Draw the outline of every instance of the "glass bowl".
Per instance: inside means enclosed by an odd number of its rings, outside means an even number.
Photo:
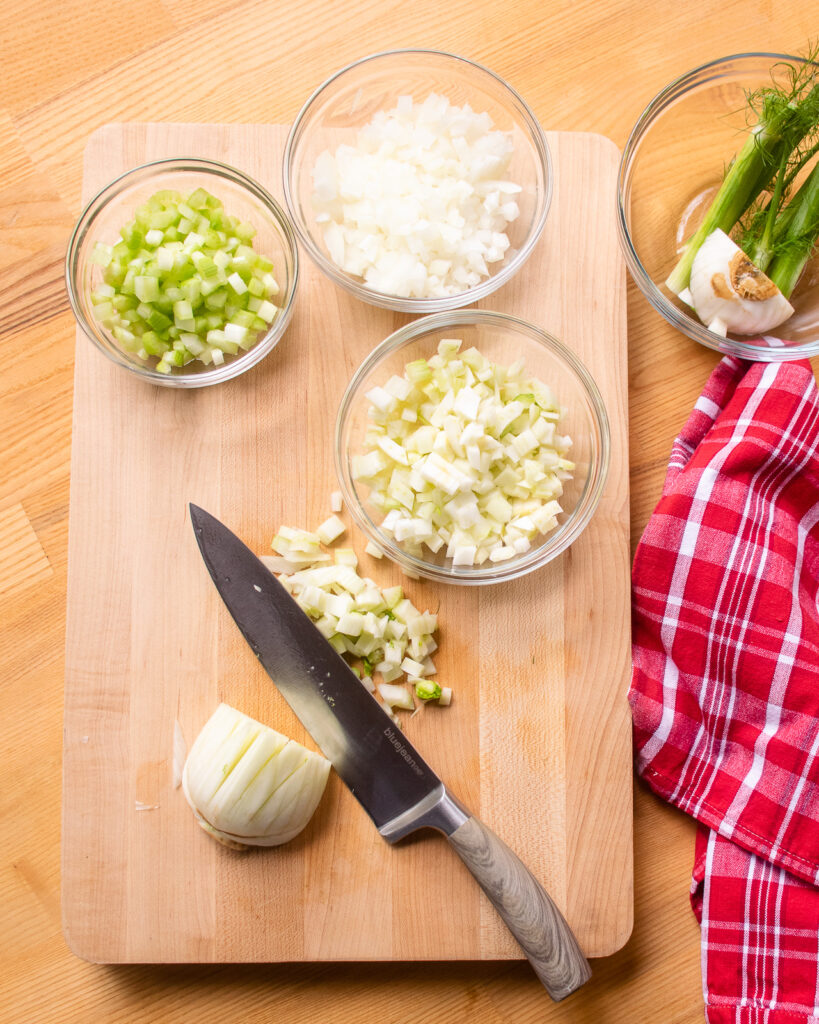
[[[176,158],[150,162],[127,171],[103,188],[85,207],[70,238],[66,260],[66,283],[71,307],[84,333],[107,358],[144,380],[163,386],[192,388],[215,384],[238,376],[262,360],[276,346],[291,318],[298,277],[298,251],[295,235],[286,213],[267,191],[243,173],[222,163],[194,158]],[[156,370],[157,357],[145,360],[124,348],[94,316],[91,294],[103,281],[103,269],[90,258],[97,242],[111,244],[119,240],[120,229],[134,217],[135,210],[158,190],[171,189],[187,195],[200,186],[221,200],[227,215],[249,223],[257,230],[251,246],[272,261],[279,292],[274,298],[278,311],[267,330],[261,333],[251,347],[234,355],[226,354],[223,365],[206,365],[195,359],[183,367],[174,367],[169,375]]]
[[[358,298],[375,305],[404,312],[428,313],[461,307],[481,299],[508,281],[526,261],[543,230],[551,198],[553,180],[550,152],[540,126],[527,104],[508,84],[491,71],[467,59],[433,50],[408,49],[374,54],[342,68],[319,87],[303,106],[291,129],[284,152],[283,174],[285,199],[301,242],[321,270],[332,280]],[[494,129],[512,134],[513,154],[505,178],[519,184],[523,191],[516,197],[521,214],[505,229],[511,244],[502,261],[487,263],[490,274],[474,286],[445,297],[409,298],[374,290],[362,278],[345,272],[332,259],[312,205],[313,171],[317,158],[325,151],[335,152],[340,144],[354,144],[358,132],[377,112],[395,109],[400,97],[409,95],[418,103],[434,92],[458,106],[469,104],[474,112],[490,114]]]
[[[547,564],[572,544],[586,527],[598,504],[608,471],[610,448],[610,429],[604,404],[594,380],[578,358],[558,340],[536,326],[502,313],[471,309],[437,314],[410,322],[378,345],[355,372],[342,399],[337,418],[335,436],[335,464],[345,502],[358,526],[386,555],[411,574],[446,583],[466,585],[491,584],[520,577]],[[443,547],[435,556],[424,547],[425,557],[420,558],[404,550],[390,535],[380,529],[381,514],[369,501],[367,487],[353,479],[352,458],[362,450],[370,406],[365,394],[376,385],[384,385],[393,374],[401,376],[408,361],[433,356],[441,338],[461,338],[464,350],[472,345],[492,362],[506,367],[521,359],[529,373],[550,387],[564,411],[559,430],[573,438],[569,457],[577,464],[572,480],[565,482],[558,525],[551,533],[536,536],[529,550],[506,561],[475,566],[453,566]]]
[[[664,284],[686,239],[696,230],[723,177],[723,171],[744,143],[747,134],[746,93],[783,77],[780,63],[803,64],[801,58],[773,53],[744,53],[709,62],[677,78],[650,102],[632,130],[621,159],[618,184],[618,224],[620,240],[630,272],[653,308],[678,330],[706,347],[745,359],[774,362],[806,357],[819,353],[819,260],[812,258],[790,300],[796,313],[767,336],[759,338],[729,334],[726,338],[711,331]]]

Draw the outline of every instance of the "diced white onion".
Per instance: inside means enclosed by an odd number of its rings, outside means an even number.
[[[392,110],[379,112],[357,133],[354,144],[342,144],[333,152],[323,151],[314,164],[312,203],[330,258],[349,274],[360,277],[375,291],[405,297],[439,297],[458,293],[476,285],[490,273],[489,265],[503,261],[511,246],[505,229],[521,215],[516,198],[522,190],[516,183],[504,180],[513,154],[512,134],[493,129],[490,115],[452,104],[444,97],[431,92],[421,103],[403,95]]]

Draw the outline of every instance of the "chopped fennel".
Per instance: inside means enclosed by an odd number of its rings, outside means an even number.
[[[369,502],[384,515],[379,527],[410,553],[421,559],[424,547],[433,555],[441,551],[457,567],[504,561],[526,552],[537,538],[557,527],[563,485],[576,467],[567,457],[572,439],[557,432],[562,413],[547,385],[529,376],[521,362],[507,368],[492,363],[473,347],[461,353],[461,341],[443,338],[435,356],[407,363],[403,377],[395,377],[367,392],[369,421],[361,453],[352,457],[353,478],[369,487]]]
[[[415,681],[415,691],[416,695],[420,700],[427,701],[435,699],[439,699],[442,695],[442,689],[439,684],[432,680],[419,679]]]
[[[333,553],[333,559],[336,565],[348,565],[354,568],[358,566],[358,559],[353,548],[337,548]]]
[[[234,849],[243,849],[250,846],[273,846],[285,843],[302,831],[314,813],[326,786],[331,764],[325,758],[222,702],[195,740],[185,763],[182,779],[183,790],[200,826],[215,839]]]
[[[446,97],[431,92],[421,103],[409,95],[401,96],[392,110],[380,110],[358,132],[353,145],[341,144],[334,152],[322,151],[314,165],[312,205],[331,260],[348,273],[360,277],[375,291],[403,297],[438,297],[461,293],[491,274],[490,265],[502,261],[511,247],[506,228],[521,214],[517,200],[522,187],[505,179],[513,152],[512,134],[493,129],[490,115],[451,104]]]
[[[322,543],[329,545],[345,533],[346,528],[343,522],[338,516],[334,514],[326,520],[317,528],[316,533]]]
[[[137,209],[133,220],[120,229],[120,239],[112,244],[97,242],[90,260],[102,268],[102,281],[91,293],[94,316],[125,349],[147,362],[154,360],[156,371],[168,374],[197,360],[206,365],[221,365],[226,357],[251,348],[279,313],[273,300],[279,290],[271,261],[253,249],[254,227],[227,214],[220,201],[200,187],[186,196],[171,190],[158,191]]]
[[[391,708],[398,707],[407,710],[414,710],[415,706],[410,692],[405,686],[396,684],[384,683],[377,684],[377,691],[383,702],[387,706]]]
[[[436,670],[431,656],[437,649],[435,634],[438,624],[436,615],[428,611],[421,612],[404,594],[401,585],[381,589],[371,578],[358,575],[358,557],[352,548],[334,548],[332,559],[321,550],[318,538],[321,527],[315,533],[282,525],[271,542],[281,556],[263,556],[263,560],[338,653],[347,659],[368,690],[379,697],[384,708],[394,717],[393,707],[413,709],[412,695],[404,688],[382,690],[382,686],[409,678],[413,684],[434,674]],[[316,557],[314,562],[297,560],[298,555],[308,555]]]

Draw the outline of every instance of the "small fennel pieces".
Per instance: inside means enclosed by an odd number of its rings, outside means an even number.
[[[557,528],[564,483],[576,468],[568,456],[572,438],[558,430],[564,412],[547,385],[528,374],[522,360],[508,367],[493,363],[473,347],[461,351],[460,339],[441,339],[436,355],[408,363],[402,377],[396,375],[367,392],[369,422],[362,453],[352,457],[353,476],[369,488],[369,502],[384,515],[379,527],[415,556],[422,559],[424,546],[433,556],[441,550],[455,567],[507,561],[530,550],[537,537]]]
[[[396,724],[401,724],[394,709],[416,710],[412,692],[403,683],[403,676],[423,703],[434,700],[441,706],[451,703],[451,689],[440,685],[429,678],[437,671],[431,656],[438,647],[434,635],[438,626],[437,615],[428,611],[420,612],[404,594],[401,585],[381,589],[371,578],[358,575],[358,558],[352,548],[336,548],[331,556],[321,550],[320,542],[330,545],[344,530],[343,523],[334,514],[314,532],[281,526],[271,542],[277,556],[262,556],[263,561],[339,654],[345,657],[366,688],[375,695]]]

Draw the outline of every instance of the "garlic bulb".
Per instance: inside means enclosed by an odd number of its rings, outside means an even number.
[[[233,848],[280,845],[295,837],[308,824],[324,791],[331,763],[319,755],[222,702],[203,728],[190,750],[182,775],[183,791],[201,826],[219,841]]]
[[[741,335],[763,334],[787,320],[794,312],[793,307],[772,281],[754,265],[742,250],[721,230],[717,229],[707,237],[694,258],[689,285],[691,302],[698,316],[711,331],[725,336],[728,330]]]

